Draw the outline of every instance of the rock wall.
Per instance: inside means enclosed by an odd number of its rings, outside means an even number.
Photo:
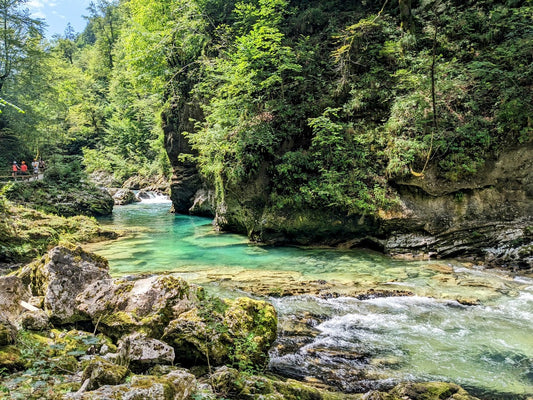
[[[195,194],[202,184],[195,163],[182,157],[195,154],[193,150],[183,133],[192,131],[194,127],[193,119],[198,119],[201,115],[201,111],[199,107],[190,104],[181,97],[175,97],[162,113],[163,124],[163,128],[165,139],[165,148],[173,168],[173,173],[170,185],[171,198],[173,205],[173,211],[180,213],[188,213],[194,202],[194,198]]]
[[[395,211],[380,212],[377,217],[348,215],[342,210],[334,210],[318,204],[312,209],[274,209],[269,202],[269,178],[264,167],[254,179],[234,187],[226,186],[222,201],[215,202],[215,195],[204,187],[193,165],[174,161],[174,175],[171,195],[176,212],[207,214],[213,213],[215,226],[222,230],[244,233],[255,241],[273,244],[322,244],[349,247],[371,247],[393,255],[400,255],[412,258],[429,257],[453,257],[470,258],[491,264],[519,268],[533,268],[533,142],[520,147],[508,149],[495,159],[486,161],[485,166],[473,176],[456,182],[446,181],[436,176],[435,170],[430,168],[423,176],[389,182],[399,195],[399,205]],[[179,151],[191,152],[184,138],[174,132],[174,146],[168,148],[172,160],[178,160]],[[189,115],[188,111],[182,109],[182,115]]]

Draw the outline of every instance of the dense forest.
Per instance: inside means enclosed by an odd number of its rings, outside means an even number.
[[[399,198],[392,181],[423,176],[428,172],[449,183],[467,179],[506,149],[528,145],[532,139],[533,92],[532,7],[530,0],[457,1],[453,0],[346,1],[278,0],[198,0],[120,1],[98,0],[87,9],[87,27],[79,34],[70,29],[48,41],[42,35],[42,22],[28,17],[23,1],[2,2],[3,31],[0,88],[5,106],[0,117],[0,163],[7,168],[14,158],[78,156],[87,172],[104,172],[113,176],[116,186],[132,176],[171,175],[171,165],[194,165],[220,205],[229,192],[258,181],[263,191],[253,200],[272,210],[312,208],[338,209],[349,215],[375,215],[395,208]],[[171,130],[179,133],[189,151],[173,151]]]

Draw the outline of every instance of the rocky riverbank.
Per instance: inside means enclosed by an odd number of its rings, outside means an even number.
[[[258,375],[268,361],[268,351],[276,338],[277,318],[275,310],[269,303],[244,297],[228,300],[208,297],[203,289],[172,275],[136,276],[114,279],[109,276],[106,260],[77,248],[56,247],[39,260],[27,265],[11,275],[0,278],[1,293],[0,368],[6,374],[0,389],[8,398],[53,399],[149,398],[154,399],[375,399],[474,399],[458,386],[446,383],[406,383],[398,385],[388,393],[374,391],[364,394],[345,394],[280,377]]]

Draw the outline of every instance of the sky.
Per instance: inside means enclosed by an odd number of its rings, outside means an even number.
[[[88,15],[87,8],[92,0],[28,0],[25,5],[30,11],[32,17],[44,19],[48,26],[46,29],[46,36],[50,38],[55,34],[63,35],[66,27],[69,22],[76,32],[82,32],[86,25],[86,21],[81,15]]]

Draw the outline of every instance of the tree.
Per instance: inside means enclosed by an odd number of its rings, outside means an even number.
[[[118,2],[115,0],[98,0],[97,3],[91,2],[89,7],[90,17],[93,23],[93,27],[96,31],[96,43],[101,49],[108,61],[108,67],[113,69],[113,51],[115,43],[119,36],[120,15],[118,7]]]
[[[18,68],[20,63],[26,58],[31,56],[32,46],[28,47],[28,42],[37,37],[41,37],[43,32],[43,21],[31,18],[28,10],[21,8],[27,0],[0,0],[0,94],[6,81]]]

